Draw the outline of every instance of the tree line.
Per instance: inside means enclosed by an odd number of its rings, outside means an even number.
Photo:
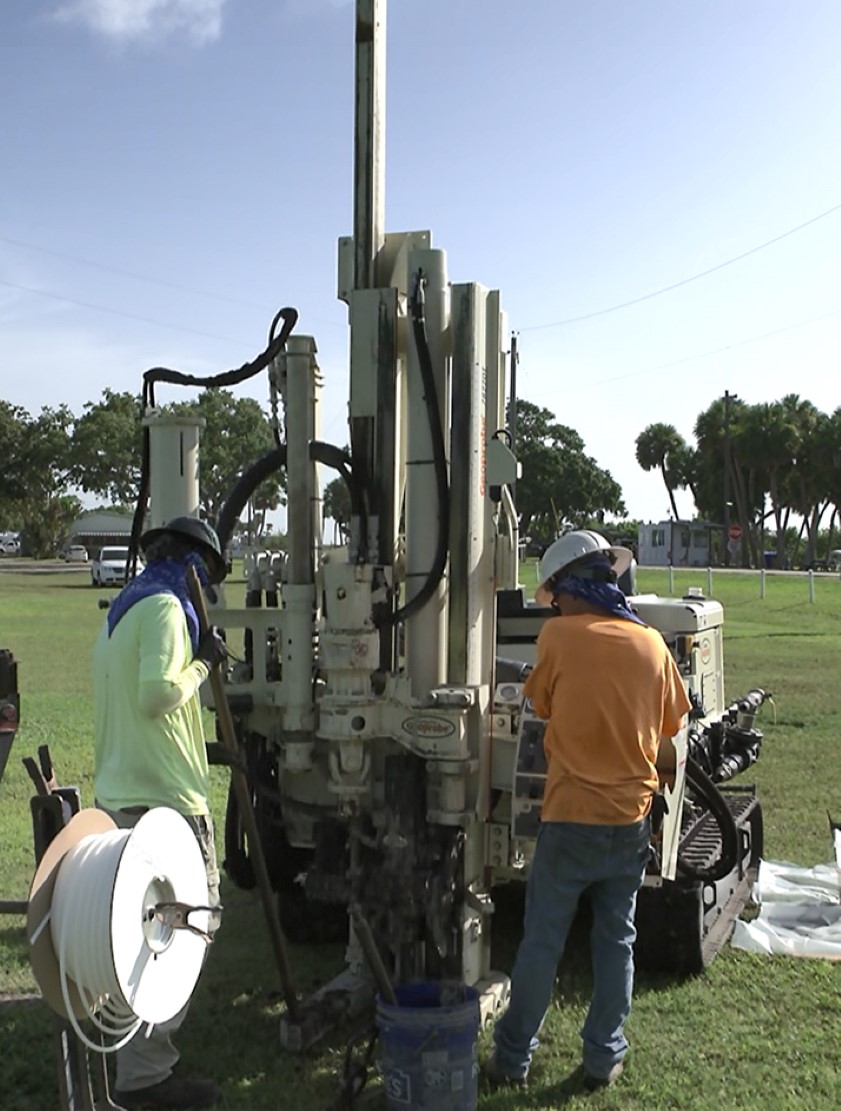
[[[36,417],[21,407],[0,400],[0,531],[20,531],[24,551],[36,557],[53,557],[84,508],[77,490],[94,496],[109,508],[132,510],[138,500],[142,457],[142,405],[138,395],[106,389],[98,402],[87,402],[78,416],[68,406],[44,407]],[[270,424],[257,400],[236,397],[226,389],[204,390],[197,400],[163,407],[167,412],[194,413],[205,421],[201,434],[200,499],[203,515],[213,521],[244,468],[275,446]],[[266,513],[284,503],[285,477],[281,475],[264,481],[250,500],[257,532],[264,528]]]
[[[830,549],[841,503],[841,407],[828,415],[793,392],[774,402],[751,404],[728,392],[699,414],[694,425],[695,445],[688,444],[672,425],[658,422],[645,428],[636,439],[636,459],[645,471],[659,470],[668,492],[675,520],[679,519],[673,493],[680,488],[690,491],[699,517],[722,525],[727,520],[741,527],[741,539],[736,546],[737,561],[746,566],[760,566],[769,535],[774,539],[777,566],[788,567],[791,553],[787,549],[794,519],[799,519],[806,550],[805,564],[816,563],[821,525],[829,514],[827,544]]]
[[[728,393],[697,416],[692,446],[668,423],[649,424],[636,439],[636,460],[645,471],[660,471],[677,521],[675,490],[689,490],[700,518],[720,525],[728,518],[742,527],[742,558],[746,564],[761,565],[767,534],[775,534],[780,566],[787,562],[786,543],[793,515],[802,520],[809,562],[816,559],[819,528],[830,510],[829,545],[841,502],[841,407],[829,416],[793,393],[776,402],[752,405]],[[78,490],[96,497],[106,506],[133,509],[137,499],[141,469],[141,401],[138,395],[105,389],[99,401],[86,403],[78,416],[65,405],[43,408],[37,416],[0,398],[0,531],[20,531],[31,555],[53,556],[83,509]],[[637,522],[628,521],[621,485],[587,451],[576,429],[558,422],[551,411],[522,398],[517,400],[515,453],[523,468],[515,488],[520,534],[541,547],[569,526],[597,525],[635,535]],[[206,422],[201,435],[200,500],[204,516],[213,521],[244,468],[275,446],[271,425],[258,401],[222,389],[204,390],[196,400],[165,407],[169,411],[196,413]],[[285,479],[282,474],[263,483],[251,501],[258,534],[264,529],[266,513],[285,503]],[[350,501],[343,481],[335,478],[324,490],[323,510],[343,537],[350,520]]]
[[[86,403],[78,416],[65,405],[43,408],[37,416],[0,398],[0,457],[5,461],[0,475],[0,530],[20,531],[28,554],[45,557],[55,554],[83,508],[78,491],[94,496],[106,506],[130,511],[137,502],[141,469],[141,398],[137,395],[105,389],[99,401]],[[515,489],[521,534],[538,542],[551,540],[567,524],[627,516],[620,484],[585,451],[583,440],[572,427],[558,423],[549,410],[522,399],[517,402],[517,454],[524,472]],[[169,411],[195,413],[206,421],[201,434],[200,496],[202,512],[213,521],[244,468],[274,446],[272,428],[257,400],[236,398],[228,389],[204,390],[195,401],[165,407]],[[324,488],[323,511],[343,537],[350,522],[350,500],[344,482],[337,478]],[[260,534],[267,512],[285,503],[283,474],[262,484],[251,501]]]
[[[516,439],[513,450],[522,467],[522,477],[516,481],[515,499],[520,537],[527,538],[538,551],[567,527],[603,522],[608,518],[626,518],[627,513],[620,484],[585,451],[584,441],[576,430],[557,421],[551,411],[522,398],[516,401]],[[345,538],[350,522],[350,499],[342,479],[335,479],[325,487],[323,504],[325,516],[334,520],[340,539]],[[636,536],[636,527],[628,523],[624,526]]]

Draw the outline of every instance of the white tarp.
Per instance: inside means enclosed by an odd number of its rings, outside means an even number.
[[[841,831],[835,829],[833,835],[836,863],[805,868],[788,862],[761,861],[752,899],[760,906],[758,916],[751,921],[736,921],[731,943],[734,947],[757,953],[841,960]]]

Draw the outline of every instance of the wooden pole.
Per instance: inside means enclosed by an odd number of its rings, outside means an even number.
[[[232,757],[231,766],[232,781],[268,926],[271,943],[289,1016],[294,1021],[298,1021],[299,1009],[292,978],[287,943],[282,931],[253,810],[248,782],[240,763],[240,753],[233,720],[227,698],[223,676],[217,663],[210,671],[210,680],[222,743]],[[198,616],[202,634],[210,627],[205,597],[195,569],[191,567],[187,571],[190,594]]]

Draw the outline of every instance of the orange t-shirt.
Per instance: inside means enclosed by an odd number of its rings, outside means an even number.
[[[646,816],[659,781],[655,765],[661,736],[675,736],[690,705],[676,664],[659,631],[613,616],[584,614],[549,619],[542,627],[537,643],[537,663],[525,683],[524,694],[532,699],[537,716],[548,720],[544,743],[548,771],[541,818],[546,821],[570,821],[588,824],[631,824]]]

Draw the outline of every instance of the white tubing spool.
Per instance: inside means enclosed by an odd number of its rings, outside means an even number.
[[[203,936],[164,924],[150,909],[164,902],[203,907],[208,903],[206,872],[201,850],[189,824],[174,809],[156,808],[145,814],[131,830],[118,829],[104,812],[85,810],[77,814],[47,849],[32,884],[27,920],[31,965],[45,999],[54,1010],[69,1019],[81,1041],[96,1051],[112,1052],[133,1037],[142,1023],[158,1024],[176,1015],[190,999],[208,948]],[[91,1041],[77,1023],[83,1017],[117,1040],[108,1046]],[[200,909],[190,914],[190,925],[206,932],[210,913]]]

